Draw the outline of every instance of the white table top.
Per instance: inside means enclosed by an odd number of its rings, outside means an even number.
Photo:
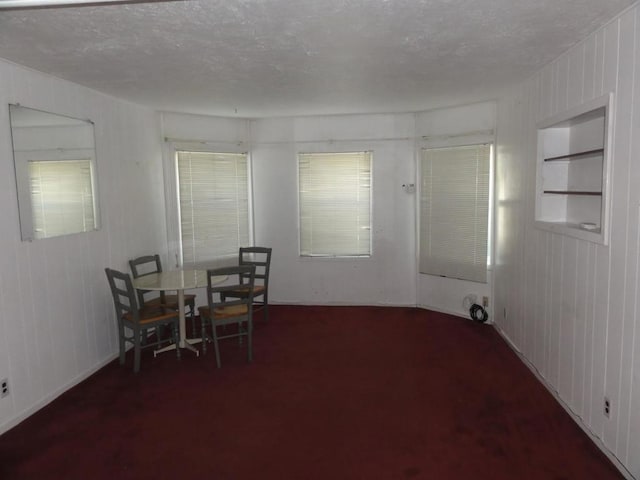
[[[205,287],[207,286],[207,272],[204,270],[188,270],[172,270],[149,274],[133,279],[133,285],[136,289],[151,290],[181,290]],[[227,278],[226,276],[212,277],[218,281],[212,282],[216,284],[224,282]]]

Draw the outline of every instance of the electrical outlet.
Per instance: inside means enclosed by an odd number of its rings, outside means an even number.
[[[489,304],[489,297],[487,296],[483,296],[482,302],[482,306],[486,308]]]
[[[605,397],[604,400],[604,413],[605,417],[610,418],[611,406],[609,398]]]
[[[0,398],[3,398],[9,395],[9,388],[8,379],[5,378],[0,381]]]

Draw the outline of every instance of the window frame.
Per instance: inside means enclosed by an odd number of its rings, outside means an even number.
[[[366,259],[373,257],[373,243],[374,207],[373,203],[374,179],[374,150],[368,149],[349,148],[338,151],[336,149],[328,150],[297,151],[296,155],[297,207],[298,239],[298,254],[299,258],[306,259]],[[368,254],[302,254],[302,215],[301,194],[300,161],[301,155],[330,155],[333,154],[339,155],[346,154],[369,154],[369,220],[368,229],[369,231]]]

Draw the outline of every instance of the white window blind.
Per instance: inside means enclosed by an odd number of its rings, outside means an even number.
[[[431,274],[486,283],[487,261],[490,182],[490,166],[491,144],[457,147],[422,150],[421,171],[420,239],[420,273]]]
[[[74,233],[91,231],[96,228],[94,203],[92,183],[91,160],[34,161],[28,161],[33,231],[34,238],[39,239]]]
[[[300,221],[300,254],[304,256],[368,256],[371,252],[371,152],[351,152],[347,153],[312,153],[299,154],[299,199]]]
[[[208,262],[222,257],[237,256],[239,247],[249,245],[249,202],[248,163],[246,154],[178,151],[177,156],[178,189],[181,235],[181,245],[183,264],[187,265]]]

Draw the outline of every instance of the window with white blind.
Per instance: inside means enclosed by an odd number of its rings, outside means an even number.
[[[300,255],[305,256],[325,256],[329,257],[366,256],[371,255],[371,172],[372,156],[371,152],[350,152],[346,153],[309,153],[299,154],[299,204],[300,226]]]
[[[249,245],[250,237],[248,165],[247,154],[179,151],[176,154],[178,181],[178,194],[182,261],[184,265],[202,264],[225,257],[237,256],[239,247]]]
[[[422,150],[421,167],[420,235],[420,273],[429,274],[486,283],[488,250],[490,186],[491,144],[429,149]]]
[[[91,159],[79,160],[28,161],[28,171],[33,238],[40,239],[75,233],[91,231],[96,229],[96,220],[92,180]]]

